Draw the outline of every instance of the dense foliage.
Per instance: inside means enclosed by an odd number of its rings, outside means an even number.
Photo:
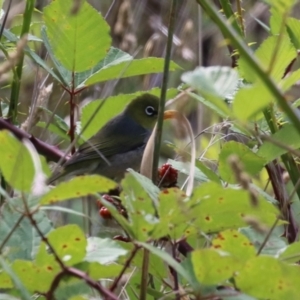
[[[184,69],[171,59],[172,31],[179,14],[178,0],[170,1],[168,40],[165,58],[151,57],[137,58],[113,46],[109,26],[105,18],[86,1],[54,0],[39,13],[42,18],[36,27],[33,20],[35,0],[27,0],[21,26],[7,30],[2,25],[0,47],[5,59],[0,66],[0,78],[12,72],[6,79],[10,86],[11,95],[9,100],[0,98],[0,170],[1,174],[0,203],[0,299],[119,299],[229,299],[236,300],[265,299],[300,299],[298,290],[300,247],[298,236],[300,204],[300,172],[298,166],[300,135],[299,101],[291,91],[300,80],[300,71],[297,67],[300,21],[290,16],[296,1],[266,0],[270,12],[269,24],[263,24],[269,35],[254,50],[246,43],[242,4],[239,0],[232,7],[229,0],[219,0],[220,10],[209,0],[196,1],[224,36],[225,46],[219,51],[229,51],[232,66],[197,67],[193,70]],[[144,159],[141,174],[130,169],[120,183],[98,175],[78,176],[49,187],[46,180],[51,174],[50,162],[63,163],[65,157],[101,129],[106,122],[123,110],[124,106],[143,91],[106,97],[92,101],[85,105],[78,116],[77,97],[93,86],[107,81],[163,72],[162,88],[152,88],[148,92],[161,97],[161,103],[171,98],[173,107],[188,103],[197,104],[211,112],[214,120],[223,120],[214,127],[215,161],[208,154],[210,145],[195,158],[196,146],[205,146],[205,141],[198,142],[199,135],[191,136],[191,127],[181,113],[176,113],[175,131],[182,131],[186,143],[168,143],[176,155],[157,171],[155,164],[159,154],[157,150],[158,139],[153,139]],[[41,87],[40,93],[25,119],[18,113],[20,84],[24,77],[24,65],[30,63],[40,67],[47,75],[48,82],[60,85],[67,94],[70,112],[69,123],[45,103],[52,89],[51,85]],[[31,128],[40,128],[51,133],[55,144],[60,143],[68,148],[64,153],[50,143],[31,135]],[[181,84],[167,90],[169,72],[181,71]],[[38,55],[37,49],[46,49],[48,56]],[[1,20],[4,25],[7,12],[3,11]],[[60,221],[53,212],[62,216]]]

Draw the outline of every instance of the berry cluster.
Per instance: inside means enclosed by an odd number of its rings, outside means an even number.
[[[127,214],[119,199],[113,197],[113,196],[107,194],[103,194],[105,195],[102,195],[102,198],[108,202],[109,202],[115,206],[119,212],[121,214],[125,217],[127,217]],[[97,203],[97,207],[99,208],[99,215],[104,219],[111,219],[112,217],[111,213],[110,213],[109,209],[102,204],[101,199],[98,199],[96,203]]]
[[[178,176],[178,172],[177,170],[173,168],[171,164],[165,163],[158,169],[158,183],[160,187],[168,188],[171,187],[176,187],[177,183]]]

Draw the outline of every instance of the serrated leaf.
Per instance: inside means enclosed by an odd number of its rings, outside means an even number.
[[[243,121],[246,121],[252,118],[262,111],[265,107],[273,101],[273,98],[268,89],[264,85],[260,84],[256,84],[251,86],[246,86],[240,89],[236,94],[234,98],[232,107],[235,117]]]
[[[271,70],[270,74],[273,79],[277,82],[279,82],[283,76],[286,69],[290,62],[297,57],[297,52],[287,35],[281,35],[279,36],[271,36],[266,39],[255,52],[256,57],[257,57],[261,64],[267,72]],[[253,72],[251,65],[247,64],[249,63],[243,59],[243,55],[239,60],[239,71],[242,77],[249,82],[255,82],[258,78],[255,72]],[[276,58],[277,59],[273,60],[273,53],[276,49]],[[272,66],[269,65],[272,63]]]
[[[300,271],[298,267],[288,265],[270,256],[258,256],[247,261],[244,267],[235,277],[235,281],[238,288],[242,291],[252,296],[262,299],[297,299],[299,294],[297,287],[297,279],[300,275]]]
[[[107,238],[104,239],[96,237],[91,237],[89,238],[88,239],[87,252],[84,260],[90,262],[97,262],[100,264],[104,264],[111,263],[115,261],[121,256],[122,256],[126,255],[128,251],[120,246],[117,242]]]
[[[283,15],[284,14],[288,14],[288,12],[292,9],[293,5],[297,2],[294,0],[265,0],[265,2],[266,2],[277,11]]]
[[[241,263],[241,267],[246,261],[256,255],[256,250],[254,246],[245,235],[242,234],[238,231],[234,229],[230,229],[225,231],[220,232],[212,241],[212,248],[222,251],[226,252],[232,256],[236,259]]]
[[[287,29],[287,33],[288,33],[290,38],[296,49],[300,49],[300,45],[299,38],[298,39],[300,32],[300,21],[297,19],[293,18],[289,17],[291,18],[288,18],[286,23]]]
[[[89,86],[93,84],[98,83],[105,81],[112,80],[120,78],[125,78],[134,76],[150,74],[163,72],[164,63],[164,59],[160,58],[152,57],[137,59],[129,61],[122,62],[118,64],[109,65],[103,68],[91,76],[83,83],[85,86]],[[172,71],[179,70],[180,68],[177,64],[171,61],[169,70]]]
[[[239,159],[242,164],[243,170],[250,175],[255,175],[260,172],[266,163],[265,159],[259,156],[246,146],[244,144],[233,141],[231,141],[224,144],[220,153],[219,158],[219,171],[222,178],[226,181],[230,183],[236,183],[235,175],[228,161],[229,157],[232,155],[236,155]]]
[[[292,148],[296,149],[300,147],[300,142],[299,135],[297,131],[293,125],[289,124],[285,124],[282,128],[272,135],[272,138],[281,143],[284,145],[287,145]],[[264,157],[265,158],[267,163],[270,162],[284,154],[288,152],[287,150],[275,145],[271,142],[265,141],[258,151],[257,153],[260,157]]]
[[[72,15],[70,12],[74,4],[72,0],[58,0],[53,2],[44,9],[44,18],[47,29],[47,34],[51,43],[52,48],[55,55],[62,64],[68,69],[75,72],[81,72],[92,68],[106,55],[110,47],[111,42],[111,38],[109,34],[109,26],[101,15],[90,5],[86,2],[83,2],[78,13]]]
[[[258,197],[258,205],[254,207],[250,202],[248,191],[228,188],[225,188],[213,182],[208,183],[204,183],[199,187],[195,188],[190,200],[189,199],[189,204],[191,207],[190,219],[194,219],[195,226],[199,226],[200,230],[206,233],[218,232],[227,229],[232,229],[245,226],[244,216],[250,216],[255,217],[257,221],[272,227],[278,213],[277,208],[265,200],[261,197]]]
[[[193,71],[184,73],[182,76],[182,80],[187,83],[192,87],[196,89],[200,94],[202,96],[215,107],[225,116],[230,116],[230,111],[224,100],[225,100],[227,96],[231,96],[236,92],[238,85],[239,80],[238,74],[234,69],[227,67],[198,67]]]
[[[105,177],[97,175],[87,175],[83,176],[78,176],[73,178],[67,182],[62,182],[41,198],[40,203],[42,205],[52,204],[58,202],[66,200],[73,198],[83,197],[89,195],[96,194],[102,192],[106,192],[117,187],[117,184],[113,181]]]
[[[233,276],[234,272],[239,270],[240,265],[236,259],[228,254],[214,249],[199,249],[201,250],[196,250],[191,253],[191,258],[195,274],[199,282],[209,285],[221,283]]]
[[[83,137],[86,139],[88,139],[98,132],[108,121],[122,111],[127,104],[135,98],[141,95],[146,92],[159,97],[160,95],[160,88],[154,88],[148,91],[137,92],[130,94],[123,94],[106,98],[100,110],[97,112],[92,120],[91,119],[97,109],[101,104],[104,100],[103,99],[95,100],[83,107],[82,111],[81,120],[81,124],[82,128],[86,126],[89,121],[89,126],[84,130]],[[177,93],[177,89],[169,89],[167,92],[167,99],[174,97]]]

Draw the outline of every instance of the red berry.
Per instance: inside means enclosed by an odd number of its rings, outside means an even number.
[[[105,195],[102,195],[102,198],[107,201],[111,203],[114,203],[114,198],[111,196],[107,194],[103,194]]]
[[[165,163],[159,168],[158,173],[158,177],[160,185],[164,187],[171,187],[176,186],[178,177],[178,172],[177,170],[173,168],[171,164]]]
[[[99,211],[99,215],[104,219],[110,219],[112,217],[110,212],[106,207],[102,207]]]

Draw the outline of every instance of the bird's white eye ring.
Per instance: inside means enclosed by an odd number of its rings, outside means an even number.
[[[152,116],[156,114],[155,112],[156,112],[154,108],[155,107],[149,106],[148,105],[145,109],[145,111],[148,116]]]

